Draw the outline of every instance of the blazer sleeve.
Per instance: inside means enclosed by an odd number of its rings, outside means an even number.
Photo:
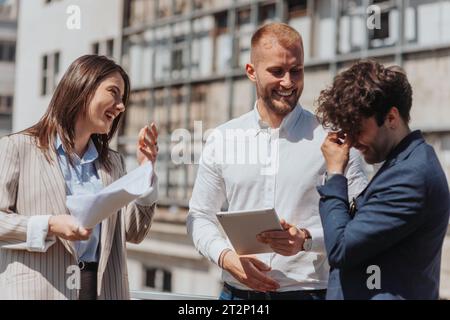
[[[325,243],[330,266],[338,268],[349,267],[360,264],[386,250],[415,231],[422,222],[424,218],[423,210],[426,192],[426,182],[425,178],[418,168],[398,168],[392,167],[386,179],[378,179],[372,187],[368,199],[361,207],[357,209],[357,213],[353,219],[349,216],[349,204],[347,196],[347,179],[343,176],[338,175],[334,176],[323,186],[318,188],[320,199],[319,209],[323,227]]]
[[[367,185],[368,181],[367,176],[365,171],[360,153],[356,149],[352,148],[350,151],[350,157],[348,165],[345,171],[345,177],[347,178],[348,192],[348,198],[351,199],[355,197],[362,192]],[[309,228],[312,238],[312,251],[323,251],[324,235],[322,226],[314,228]]]
[[[125,221],[125,227],[126,241],[137,244],[143,241],[149,232],[153,219],[155,211],[156,202],[148,205],[144,205],[145,202],[133,201],[127,205],[125,209],[124,219]],[[123,157],[120,155],[121,166],[122,170],[122,174],[125,174],[125,166]],[[157,178],[153,182],[153,192],[157,192]]]
[[[9,137],[0,138],[0,244],[5,244],[17,242],[25,242],[27,239],[27,233],[28,217],[16,213],[16,203],[20,170],[19,159],[19,152],[13,140]]]

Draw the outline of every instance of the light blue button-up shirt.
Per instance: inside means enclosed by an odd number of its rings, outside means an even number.
[[[98,157],[98,153],[92,140],[90,139],[87,151],[86,151],[81,159],[75,153],[73,156],[73,167],[70,163],[59,136],[58,135],[55,144],[58,157],[58,161],[67,187],[67,195],[74,195],[91,194],[96,193],[102,189],[103,185],[95,167],[94,162]],[[98,248],[101,230],[101,226],[99,223],[94,229],[89,239],[84,241],[75,241],[75,247],[77,251],[79,259],[86,262],[98,262],[99,258],[99,252]]]

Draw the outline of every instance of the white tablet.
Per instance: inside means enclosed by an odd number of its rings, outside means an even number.
[[[235,250],[238,255],[264,253],[273,252],[272,248],[268,245],[260,242],[255,237],[260,233],[266,231],[283,230],[278,217],[273,207],[268,209],[238,211],[220,212],[216,214],[218,220],[223,228]]]

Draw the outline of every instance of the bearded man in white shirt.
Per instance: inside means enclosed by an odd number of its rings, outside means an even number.
[[[325,172],[325,161],[319,148],[327,135],[314,115],[300,106],[298,102],[304,88],[304,55],[301,35],[290,26],[280,23],[272,23],[259,28],[253,35],[251,45],[251,63],[246,65],[247,76],[256,85],[257,99],[253,110],[218,127],[208,138],[203,151],[191,200],[187,223],[188,231],[198,251],[223,269],[222,278],[225,284],[219,299],[324,299],[326,291],[329,269],[324,246],[323,233],[318,210],[319,197],[316,188]],[[257,239],[272,246],[273,253],[249,255],[238,255],[220,229],[215,215],[227,203],[229,211],[274,208],[281,219],[282,231],[263,232]],[[346,171],[349,187],[349,199],[355,197],[366,186],[367,181],[359,154],[354,150]]]

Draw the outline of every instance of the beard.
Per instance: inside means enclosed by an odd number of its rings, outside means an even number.
[[[276,94],[273,91],[267,92],[257,84],[257,91],[258,95],[262,100],[268,109],[274,113],[280,116],[284,116],[290,113],[296,106],[300,97],[301,93],[298,89],[289,97],[280,97],[276,98],[274,95]]]
[[[278,99],[274,98],[273,94],[265,94],[260,96],[264,102],[268,109],[269,109],[277,115],[284,116],[288,114],[297,106],[300,95],[298,92],[294,92],[291,97]]]
[[[274,102],[272,97],[270,97],[264,96],[266,97],[262,97],[262,99],[267,107],[273,112],[278,115],[283,116],[287,115],[288,114],[296,107],[298,99],[294,102],[284,103],[280,102],[282,101]]]

